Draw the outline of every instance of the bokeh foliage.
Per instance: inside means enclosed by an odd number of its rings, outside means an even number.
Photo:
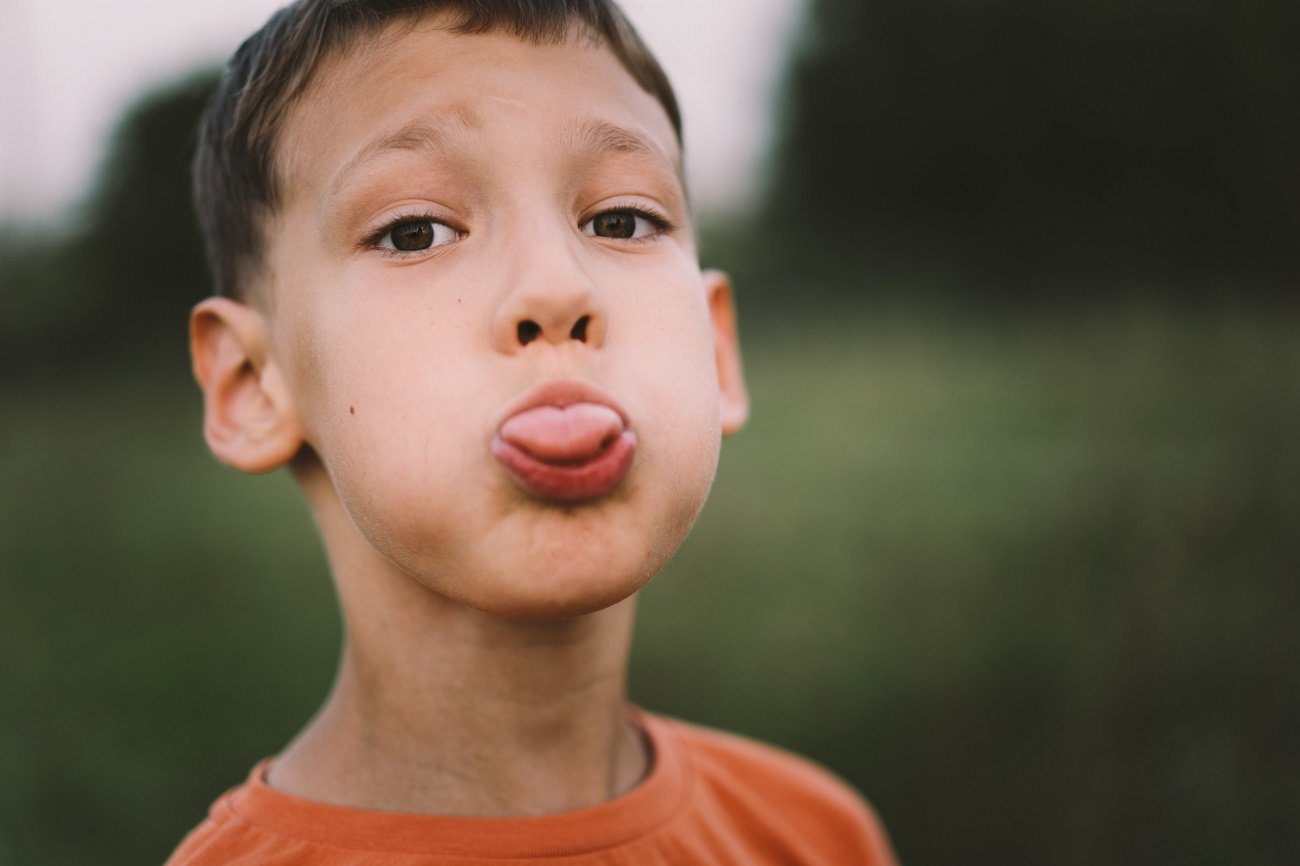
[[[750,428],[727,443],[715,496],[682,552],[644,594],[632,675],[633,697],[645,706],[774,741],[823,760],[872,797],[907,864],[1286,863],[1300,862],[1300,780],[1297,610],[1300,606],[1300,306],[1279,280],[1290,262],[1277,236],[1295,227],[1292,164],[1238,140],[1238,169],[1172,151],[1189,127],[1146,115],[1212,95],[1241,116],[1272,117],[1277,152],[1295,128],[1279,108],[1296,83],[1294,59],[1271,48],[1292,10],[1267,2],[1232,10],[1200,3],[818,2],[788,87],[787,126],[768,203],[757,220],[706,231],[706,260],[740,272],[746,353],[755,410]],[[201,445],[198,398],[184,371],[184,310],[205,290],[185,178],[195,113],[213,79],[207,74],[144,98],[121,126],[102,181],[78,214],[45,232],[9,226],[0,236],[0,381],[6,409],[0,454],[0,863],[158,863],[214,796],[287,740],[324,696],[338,650],[338,616],[310,519],[287,477],[248,478],[216,465]],[[1234,28],[1251,22],[1243,51],[1208,63],[1198,82],[1255,64],[1254,103],[1225,84],[1182,93],[1195,53]],[[1186,213],[1193,235],[1158,224],[1197,198],[1202,176],[1246,201],[1230,213]],[[1098,173],[1086,157],[1112,152],[1090,139],[1062,152],[1074,134],[1142,142],[1143,159]],[[1111,268],[1079,267],[1074,245],[1114,247]],[[1117,77],[1090,97],[1061,76],[1098,77],[1107,56]],[[1117,178],[1144,165],[1155,172],[1145,194]],[[1093,57],[1088,39],[1131,49]],[[1008,156],[1007,143],[1029,135],[1033,148]],[[1098,183],[1060,178],[1085,168]]]
[[[1116,283],[1126,289],[1138,282],[1172,291],[1219,290],[1224,276],[1295,284],[1300,266],[1300,56],[1292,44],[1300,26],[1300,6],[1290,0],[1232,3],[1174,0],[811,0],[811,14],[786,85],[786,111],[766,209],[768,230],[790,240],[776,247],[771,267],[873,270],[948,283],[975,280],[998,293],[1092,293]]]

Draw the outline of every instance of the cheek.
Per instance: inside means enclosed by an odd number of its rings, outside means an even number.
[[[654,340],[648,341],[642,353],[644,359],[637,369],[648,435],[643,443],[648,472],[661,479],[668,499],[673,533],[685,535],[702,507],[716,473],[721,443],[721,423],[718,385],[712,347],[712,333],[701,305],[694,315],[683,315],[657,329]]]
[[[430,287],[414,288],[398,278],[356,269],[360,273],[346,272],[329,290],[335,303],[315,303],[302,322],[298,374],[307,402],[308,432],[324,452],[339,451],[339,459],[346,459],[353,448],[342,448],[358,437],[381,450],[409,449],[430,432],[428,423],[434,411],[454,405],[460,394],[476,386],[472,366],[465,363],[471,352],[459,318],[460,306],[437,303],[441,295]]]
[[[311,361],[299,367],[297,376],[307,442],[315,450],[349,516],[371,543],[392,559],[401,543],[424,546],[441,540],[429,536],[429,527],[448,523],[430,517],[445,517],[447,492],[468,483],[464,475],[478,458],[473,446],[483,437],[475,437],[477,414],[470,397],[483,387],[481,373],[454,357],[462,348],[443,334],[418,334],[415,328],[356,316],[348,327],[316,328],[305,344],[319,346],[323,351],[304,350],[299,356]]]

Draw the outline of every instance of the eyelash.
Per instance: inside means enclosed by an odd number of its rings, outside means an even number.
[[[602,208],[579,224],[584,225],[602,214],[611,213],[629,213],[647,220],[655,227],[656,232],[641,238],[625,239],[634,242],[649,242],[662,235],[670,233],[678,227],[663,214],[639,204],[628,203],[624,204],[617,203],[611,206]]]
[[[445,245],[419,250],[407,251],[392,249],[382,246],[383,240],[394,230],[400,226],[410,223],[428,222],[444,226],[462,237],[467,233],[444,220],[428,212],[416,211],[398,214],[386,221],[377,229],[364,238],[361,245],[364,249],[378,252],[383,255],[396,258],[408,258],[428,255]]]
[[[413,212],[395,215],[363,239],[364,249],[376,251],[386,256],[397,258],[416,257],[429,254],[437,248],[409,251],[392,249],[382,246],[383,240],[395,229],[405,224],[426,221],[444,226],[461,235],[467,234],[449,223],[427,212]],[[637,243],[650,242],[662,235],[670,233],[676,229],[676,225],[663,214],[638,204],[626,203],[603,208],[578,224],[584,225],[602,214],[613,213],[628,213],[646,220],[654,226],[655,232],[644,237],[621,239]]]

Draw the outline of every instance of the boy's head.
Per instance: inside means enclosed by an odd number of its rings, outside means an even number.
[[[680,112],[672,86],[656,59],[617,7],[605,0],[328,0],[300,0],[281,9],[234,54],[204,119],[195,166],[196,202],[217,295],[242,298],[263,259],[266,225],[285,193],[284,154],[279,148],[281,133],[295,105],[331,60],[386,32],[389,38],[424,19],[439,15],[451,33],[471,34],[502,31],[536,44],[555,44],[586,36],[610,49],[639,86],[658,100],[673,126],[679,147],[682,141]]]
[[[334,2],[319,0],[283,10],[239,52],[205,124],[197,170],[200,207],[221,296],[199,304],[190,327],[196,372],[205,393],[205,434],[218,458],[252,472],[292,462],[321,526],[347,609],[370,609],[366,593],[404,593],[413,581],[453,601],[506,617],[553,617],[598,610],[632,594],[675,551],[702,505],[715,472],[719,436],[740,426],[746,413],[728,284],[720,274],[699,271],[680,165],[680,122],[667,80],[616,9],[606,2]]]

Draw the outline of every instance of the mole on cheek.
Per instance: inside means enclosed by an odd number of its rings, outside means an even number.
[[[349,409],[349,414],[351,415],[355,415],[355,407],[350,406]]]

